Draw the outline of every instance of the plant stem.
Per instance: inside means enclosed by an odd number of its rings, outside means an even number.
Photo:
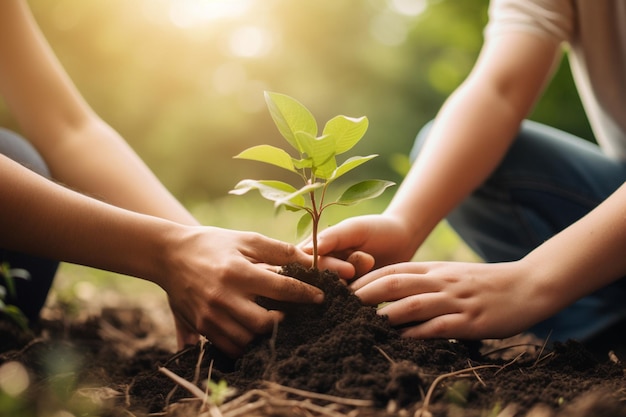
[[[312,233],[313,259],[312,268],[317,270],[318,262],[318,230],[320,215],[317,208],[315,198],[315,192],[311,190],[310,194],[310,198],[312,207],[311,217],[312,215]]]

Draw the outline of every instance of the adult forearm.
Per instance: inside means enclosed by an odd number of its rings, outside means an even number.
[[[118,208],[67,189],[43,178],[0,155],[0,176],[3,180],[0,196],[0,246],[6,248],[64,261],[81,264],[125,274],[154,280],[164,267],[158,263],[163,259],[168,240],[180,226],[168,221]]]
[[[122,208],[171,220],[182,224],[197,225],[198,223],[191,215],[172,195],[113,128],[101,121],[96,115],[87,119],[79,125],[65,132],[63,137],[56,141],[57,145],[48,150],[44,156],[50,167],[54,179],[81,192]]]

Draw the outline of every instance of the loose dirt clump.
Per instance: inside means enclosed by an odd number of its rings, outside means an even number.
[[[322,288],[327,296],[322,305],[290,305],[265,299],[257,300],[261,305],[286,311],[285,318],[270,335],[256,340],[242,357],[234,362],[206,342],[173,353],[149,343],[150,331],[146,313],[138,308],[133,314],[123,311],[124,320],[116,319],[115,309],[80,323],[44,323],[42,334],[17,347],[9,345],[0,356],[0,382],[3,362],[19,362],[30,372],[33,383],[20,397],[21,408],[13,416],[38,416],[42,407],[67,409],[75,415],[127,416],[335,416],[375,417],[390,416],[535,416],[626,417],[626,380],[620,358],[597,358],[577,342],[557,343],[547,350],[542,342],[513,346],[514,340],[476,342],[406,339],[371,307],[363,305],[333,273],[308,270],[289,264],[283,272]],[[51,394],[50,381],[64,380],[64,395]],[[51,370],[50,359],[54,354],[58,367]],[[206,381],[209,375],[213,383],[207,388]],[[0,341],[7,335],[0,333]]]

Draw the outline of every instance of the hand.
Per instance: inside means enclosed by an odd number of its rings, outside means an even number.
[[[373,268],[409,260],[415,253],[417,245],[413,243],[407,226],[398,218],[382,215],[366,215],[347,219],[322,231],[318,237],[318,249],[320,256],[333,257],[349,261],[356,269],[355,277],[359,277]],[[312,243],[308,241],[300,245],[308,253],[312,253]]]
[[[270,269],[267,264],[281,266],[294,261],[306,265],[311,263],[311,257],[292,245],[249,232],[241,232],[209,227],[192,227],[180,243],[174,246],[168,260],[167,278],[163,286],[167,292],[177,326],[179,344],[194,343],[200,333],[204,335],[221,350],[233,357],[239,356],[246,345],[258,335],[271,332],[275,323],[282,318],[282,312],[268,311],[254,302],[259,295],[281,301],[309,303],[320,303],[323,299],[322,291],[296,279],[277,274],[278,267]],[[347,263],[335,260],[329,264],[338,268],[346,275],[353,275],[354,269]]]
[[[509,337],[527,329],[534,324],[550,316],[560,309],[556,295],[542,290],[540,283],[547,279],[534,274],[520,262],[486,264],[480,263],[433,262],[425,263],[409,262],[382,268],[370,273],[355,281],[351,286],[355,293],[365,304],[374,305],[384,302],[391,302],[378,310],[379,315],[387,315],[392,326],[407,326],[402,329],[403,336],[425,339],[436,338],[476,339]]]

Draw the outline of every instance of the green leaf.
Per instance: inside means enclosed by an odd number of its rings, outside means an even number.
[[[314,137],[317,136],[317,124],[315,119],[308,109],[296,100],[286,95],[266,91],[264,94],[266,103],[272,118],[282,136],[296,149],[301,153],[304,151],[298,145],[296,138],[296,132],[305,132]]]
[[[336,169],[328,180],[328,182],[334,181],[336,179],[348,172],[366,162],[378,156],[377,154],[374,154],[363,157],[359,156],[352,157],[348,159],[338,167]]]
[[[289,205],[289,203],[294,201],[294,199],[302,199],[303,203],[297,207],[304,209],[305,207],[304,199],[303,195],[307,194],[319,188],[323,187],[324,183],[316,182],[315,183],[306,185],[300,189],[296,190],[290,194],[283,197],[279,199],[275,199],[275,207],[279,207],[281,205]]]
[[[13,278],[9,264],[7,262],[3,262],[0,266],[0,273],[4,278],[6,289],[11,297],[15,297],[16,295],[15,290],[15,286]]]
[[[317,138],[306,132],[296,132],[296,139],[306,155],[312,160],[312,168],[314,169],[322,165],[335,156],[335,144],[334,137],[330,136],[322,136]]]
[[[331,177],[337,168],[336,159],[333,157],[329,159],[324,163],[314,168],[313,171],[316,177],[327,180]]]
[[[293,161],[293,158],[285,151],[279,148],[269,145],[259,145],[246,149],[233,158],[253,160],[270,164],[283,168],[292,172],[296,172]]]
[[[305,236],[310,229],[312,224],[312,218],[311,214],[307,212],[300,218],[297,224],[297,238],[301,238],[301,237]]]
[[[28,320],[24,314],[17,306],[11,305],[6,305],[2,308],[2,312],[12,319],[22,330],[28,330]]]
[[[229,194],[242,195],[252,190],[258,190],[263,197],[269,200],[276,202],[280,201],[280,205],[284,205],[296,209],[304,209],[306,206],[306,201],[295,187],[281,181],[265,180],[253,180],[247,179],[239,182],[233,190],[229,191]]]
[[[361,140],[368,128],[369,121],[365,116],[358,118],[353,118],[339,115],[335,117],[327,122],[323,131],[323,135],[329,135],[336,138],[335,152],[337,155],[345,152],[349,150]]]
[[[350,186],[339,198],[336,203],[340,205],[352,205],[364,200],[374,198],[382,194],[385,189],[396,184],[392,182],[381,180],[366,180]]]
[[[313,162],[311,158],[304,158],[302,159],[298,159],[300,160],[293,159],[293,163],[296,169],[301,169],[310,168],[313,166]]]

